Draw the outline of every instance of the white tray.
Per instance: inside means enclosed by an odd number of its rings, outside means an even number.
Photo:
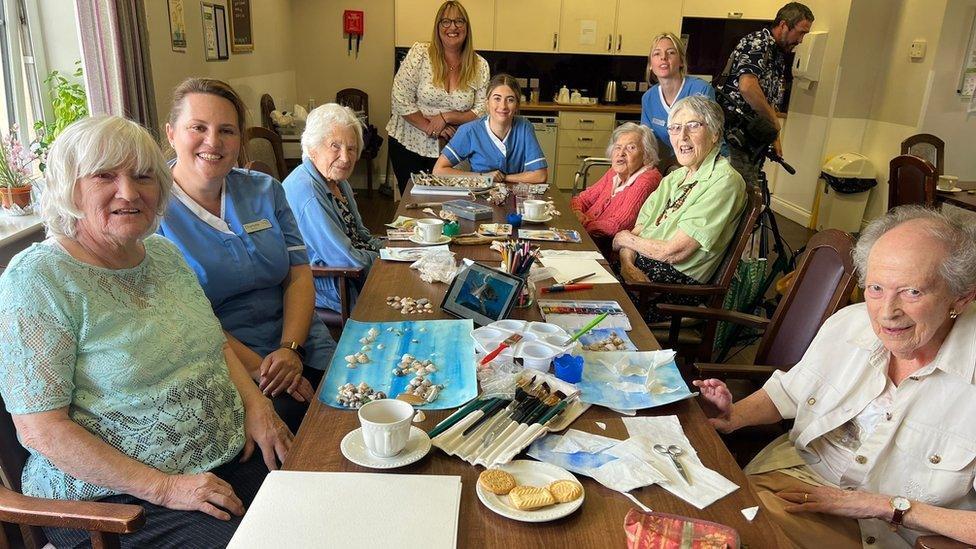
[[[523,339],[511,347],[505,349],[498,356],[507,359],[520,358],[526,366],[540,369],[558,355],[573,351],[578,346],[575,342],[568,345],[561,344],[572,336],[564,329],[554,324],[511,319],[497,321],[480,328],[473,330],[471,334],[475,341],[476,351],[483,355],[488,354],[512,334],[521,334]]]

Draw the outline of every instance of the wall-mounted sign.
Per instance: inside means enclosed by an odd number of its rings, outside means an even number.
[[[230,0],[229,5],[231,22],[232,36],[231,48],[234,53],[247,52],[253,51],[253,43],[250,0]]]
[[[184,15],[183,6],[183,0],[168,0],[168,10],[172,50],[178,52],[185,52],[187,48],[187,39]]]

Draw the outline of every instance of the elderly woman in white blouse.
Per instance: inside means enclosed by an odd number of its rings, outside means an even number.
[[[441,5],[436,14],[431,42],[418,42],[411,47],[395,76],[392,92],[392,116],[386,128],[389,136],[389,153],[399,188],[402,195],[411,174],[423,171],[430,172],[440,154],[441,143],[450,140],[459,125],[485,115],[486,88],[489,77],[489,68],[485,59],[475,53],[469,19],[466,10],[459,2],[451,0]]]

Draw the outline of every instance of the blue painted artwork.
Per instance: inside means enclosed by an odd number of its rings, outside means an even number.
[[[335,408],[350,409],[339,404],[336,399],[338,388],[347,383],[355,385],[364,382],[377,391],[383,391],[391,398],[405,391],[414,374],[397,376],[392,373],[406,352],[420,360],[431,359],[437,370],[427,376],[433,383],[445,386],[433,402],[415,408],[430,410],[457,408],[477,395],[477,384],[472,321],[468,319],[389,322],[363,322],[349,320],[345,325],[333,359],[325,378],[319,397],[322,402]],[[369,361],[352,368],[347,367],[345,356],[360,353],[364,344],[360,339],[369,338],[370,328],[375,328],[376,336],[369,344],[370,350],[366,351]]]
[[[605,464],[618,458],[606,452],[594,453],[581,452],[569,453],[556,452],[554,449],[562,439],[562,435],[550,434],[532,443],[526,453],[531,457],[537,460],[559,466],[578,474],[589,476],[589,470],[600,467]]]
[[[637,351],[636,345],[632,342],[624,329],[619,327],[611,328],[594,328],[579,338],[580,343],[585,349],[589,349],[591,345],[606,341],[606,340],[615,334],[624,344],[624,348],[616,349],[620,351]],[[602,349],[591,349],[595,351],[602,351]]]
[[[634,410],[658,407],[694,396],[681,377],[672,355],[661,355],[667,351],[648,352],[583,352],[584,366],[582,381],[576,384],[581,393],[580,401],[619,410]],[[660,363],[663,356],[667,362]]]

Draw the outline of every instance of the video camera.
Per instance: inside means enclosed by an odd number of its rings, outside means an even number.
[[[716,88],[716,94],[723,99],[722,104],[726,118],[725,131],[725,139],[730,145],[747,152],[754,161],[764,157],[779,164],[791,175],[795,175],[795,169],[776,153],[771,146],[778,137],[779,131],[774,125],[764,118],[754,113],[747,113],[738,107],[729,95]]]

